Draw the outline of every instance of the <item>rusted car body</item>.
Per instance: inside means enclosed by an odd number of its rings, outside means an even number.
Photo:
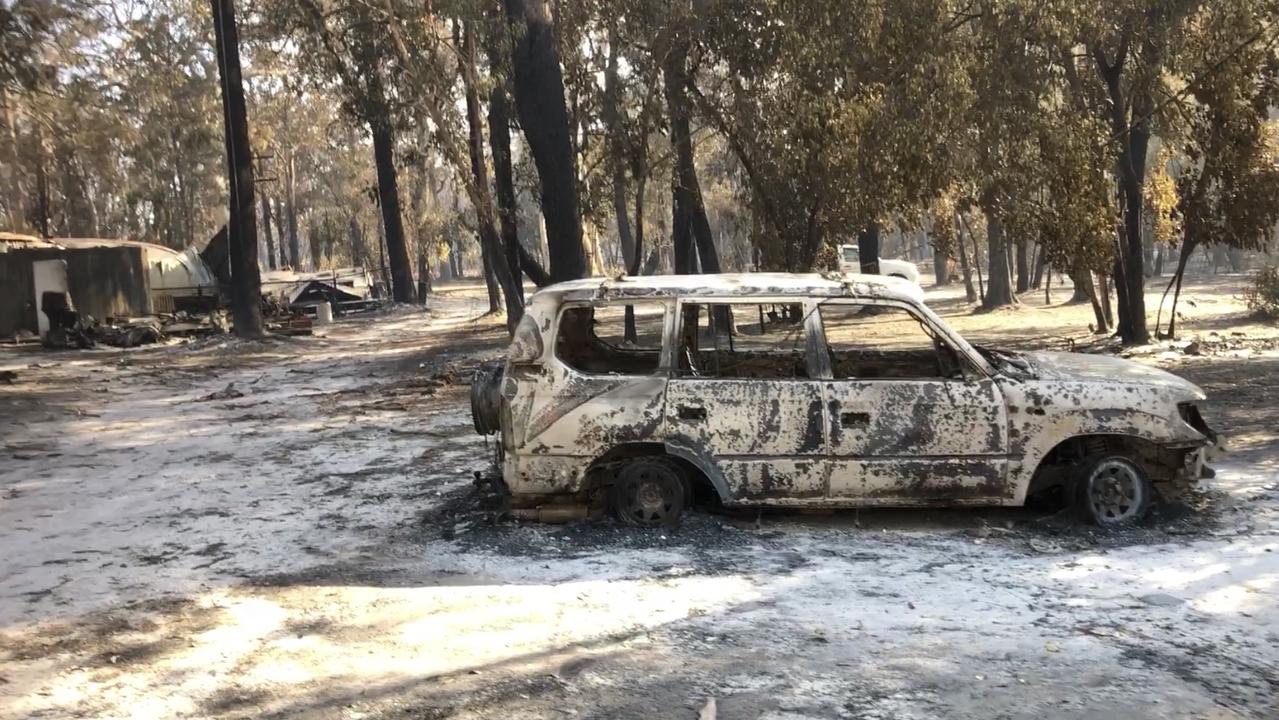
[[[1119,359],[1094,355],[998,352],[972,346],[911,293],[908,281],[878,276],[829,276],[758,273],[581,280],[553,285],[532,295],[504,364],[479,371],[471,391],[476,430],[500,435],[497,455],[501,480],[516,506],[547,507],[605,494],[621,518],[640,524],[671,522],[700,489],[725,505],[811,507],[958,505],[1022,505],[1033,492],[1086,485],[1085,512],[1094,522],[1131,522],[1146,511],[1152,487],[1173,494],[1204,474],[1203,449],[1216,439],[1199,414],[1204,392],[1174,375]],[[625,340],[603,328],[610,318],[623,318]],[[920,342],[905,348],[894,344],[917,329]]]

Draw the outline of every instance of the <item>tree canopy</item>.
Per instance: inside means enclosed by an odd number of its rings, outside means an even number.
[[[237,7],[250,136],[257,173],[263,267],[362,264],[384,276],[402,301],[435,274],[477,273],[489,277],[493,303],[514,323],[522,309],[521,275],[539,284],[593,273],[821,269],[833,263],[832,247],[866,238],[918,236],[978,275],[984,307],[1013,303],[1046,264],[1118,298],[1118,331],[1127,342],[1149,337],[1143,293],[1153,248],[1179,246],[1183,259],[1199,245],[1266,246],[1279,219],[1276,131],[1271,115],[1279,82],[1279,4],[1270,0],[1058,0],[907,0],[895,3],[818,0],[492,0],[480,3],[409,0],[256,0]],[[209,5],[191,0],[106,5],[72,0],[0,1],[0,220],[7,229],[50,235],[118,236],[178,246],[203,245],[226,220],[221,120]]]

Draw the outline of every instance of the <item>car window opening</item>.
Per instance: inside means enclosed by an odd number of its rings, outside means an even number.
[[[853,303],[823,303],[819,308],[833,375],[837,379],[946,379],[963,377],[962,365],[957,353],[925,323],[911,312],[899,307]]]
[[[802,306],[735,303],[731,304],[684,304],[683,327],[677,361],[680,374],[687,377],[772,379],[809,378],[804,345],[805,338],[802,319]]]
[[[561,314],[556,342],[556,356],[569,366],[584,373],[598,374],[647,375],[657,372],[660,365],[665,306],[659,303],[650,302],[623,306],[617,305],[568,307]]]

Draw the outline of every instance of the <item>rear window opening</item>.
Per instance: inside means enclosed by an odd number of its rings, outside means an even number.
[[[555,348],[556,356],[567,365],[583,373],[600,374],[646,375],[655,373],[660,367],[665,308],[662,303],[648,302],[629,305],[585,306],[567,306],[561,313]]]

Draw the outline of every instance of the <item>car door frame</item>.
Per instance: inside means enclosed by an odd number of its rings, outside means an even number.
[[[817,344],[818,376],[823,379],[828,420],[828,487],[832,501],[841,504],[896,506],[918,504],[1006,504],[1016,495],[1009,478],[1009,423],[1002,389],[984,360],[924,306],[892,298],[866,297],[832,297],[819,299],[812,311],[812,328]],[[991,415],[984,418],[987,446],[984,452],[931,455],[887,455],[847,453],[844,417],[844,393],[850,388],[844,383],[859,383],[880,391],[889,383],[939,383],[939,389],[953,399],[956,388],[974,397],[985,396]],[[825,304],[855,304],[896,308],[906,312],[949,346],[960,361],[962,378],[835,378],[820,307]],[[952,484],[933,479],[943,473],[951,473]],[[871,414],[866,423],[873,424],[876,418]],[[857,481],[861,483],[861,491],[855,491]]]
[[[824,410],[824,381],[815,376],[821,358],[813,326],[817,299],[806,295],[750,296],[717,294],[678,297],[673,313],[674,319],[667,341],[671,351],[664,430],[665,443],[669,452],[692,463],[709,477],[725,505],[766,505],[789,506],[824,505],[829,504],[828,471],[829,423]],[[804,355],[808,378],[689,378],[681,375],[677,356],[682,344],[684,311],[687,305],[705,306],[719,304],[752,306],[765,305],[801,305]],[[677,417],[685,383],[701,384],[703,390],[721,388],[726,395],[737,385],[756,384],[766,390],[770,383],[804,384],[811,394],[806,423],[800,435],[804,440],[795,448],[801,452],[720,453],[717,448],[730,447],[689,428],[688,421]],[[710,410],[703,407],[709,420],[713,417]],[[812,449],[806,454],[802,450],[810,444]]]

